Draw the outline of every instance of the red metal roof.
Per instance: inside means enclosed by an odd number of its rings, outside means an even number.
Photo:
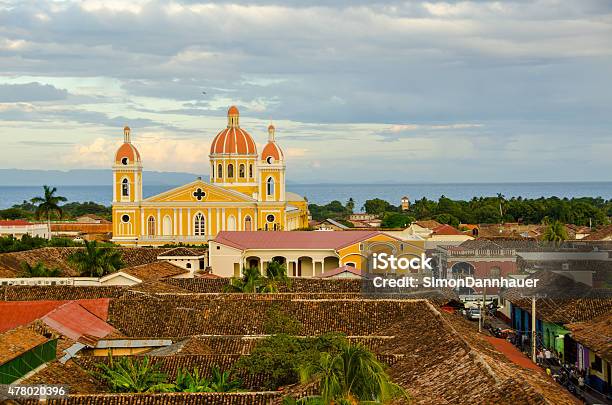
[[[365,276],[363,272],[362,271],[351,266],[346,265],[341,267],[340,267],[326,271],[319,275],[315,277],[318,278],[329,278],[345,272],[347,272],[351,273],[360,277],[364,277]]]
[[[32,223],[28,221],[22,220],[0,220],[0,226],[23,226],[32,225]]]
[[[464,235],[464,234],[455,228],[450,225],[444,224],[446,225],[441,225],[433,229],[433,234],[438,235]]]
[[[65,336],[73,340],[77,341],[83,337],[91,340],[91,337],[102,338],[117,330],[106,322],[89,311],[77,302],[68,302],[49,313],[42,318],[45,323]]]
[[[279,231],[272,232],[268,231],[222,231],[217,236],[214,241],[222,244],[240,249],[339,249],[370,238],[381,233],[377,231]]]
[[[24,301],[0,302],[0,333],[32,322],[43,317],[59,307],[72,301],[64,300],[58,301]],[[109,299],[105,298],[101,299],[90,299],[73,301],[81,305],[88,311],[101,319],[106,320],[108,316],[108,309]]]

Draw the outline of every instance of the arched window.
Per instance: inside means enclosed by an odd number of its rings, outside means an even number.
[[[218,178],[222,179],[223,177],[223,168],[222,164],[218,164],[218,168],[217,173]]]
[[[249,164],[249,178],[253,178],[253,165],[251,164]]]
[[[234,176],[234,169],[233,164],[228,164],[227,173],[228,178],[233,178]]]
[[[227,230],[230,231],[235,231],[236,229],[236,220],[234,216],[232,215],[230,215],[227,220]]]
[[[247,231],[251,231],[252,229],[252,220],[250,216],[246,216],[244,220],[244,230]]]
[[[165,215],[167,216],[164,216],[162,224],[163,231],[163,235],[169,236],[172,235],[172,220],[169,215]]]
[[[271,177],[270,176],[267,180],[266,185],[266,190],[267,190],[266,194],[269,196],[273,196],[274,194],[274,186],[275,188],[274,179]]]
[[[214,163],[211,167],[211,178],[213,178],[214,180],[215,176],[215,168]]]
[[[205,236],[206,232],[205,219],[204,215],[201,213],[197,213],[195,217],[194,218],[194,235],[197,236]]]
[[[493,278],[499,278],[501,273],[501,271],[499,267],[492,267],[490,270],[490,277]]]
[[[239,176],[240,178],[244,178],[245,176],[245,166],[244,164],[240,164],[239,169]]]
[[[150,216],[147,221],[147,235],[151,236],[155,236],[156,232],[156,221],[154,217],[152,216]]]
[[[122,194],[120,194],[124,197],[129,197],[129,180],[126,178],[125,177],[122,181]]]

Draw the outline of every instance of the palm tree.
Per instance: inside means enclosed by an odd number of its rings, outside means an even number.
[[[555,243],[556,244],[560,243],[568,239],[567,229],[564,224],[557,220],[549,223],[545,230],[543,235],[542,240]]]
[[[408,395],[403,388],[393,382],[385,371],[383,364],[378,361],[373,353],[361,345],[345,345],[337,353],[322,352],[317,362],[307,364],[301,367],[299,371],[302,383],[318,381],[320,389],[320,396],[305,399],[306,403],[315,403],[321,399],[323,403],[350,404],[368,403],[373,404],[383,404],[395,398],[403,397],[407,399]]]
[[[77,251],[69,256],[68,260],[72,263],[83,276],[96,277],[100,277],[118,270],[123,266],[121,255],[119,251],[113,248],[105,248],[99,247],[96,241],[91,242],[85,241],[85,248]]]
[[[101,371],[95,374],[101,379],[106,381],[113,392],[153,392],[162,390],[166,387],[167,375],[159,370],[160,363],[152,364],[149,357],[144,357],[140,359],[134,360],[130,357],[121,357],[114,359],[109,353],[109,360],[108,364],[102,363],[96,364]]]
[[[230,379],[230,371],[221,372],[219,367],[215,366],[212,369],[212,374],[210,382],[210,388],[211,392],[237,392],[241,389],[242,385],[242,381],[238,379]]]
[[[44,196],[40,197],[35,197],[30,200],[32,204],[38,204],[36,210],[36,216],[40,219],[43,215],[47,217],[48,231],[49,229],[48,238],[50,241],[51,237],[51,214],[56,213],[61,219],[63,213],[59,203],[67,201],[66,197],[54,195],[57,191],[56,187],[51,188],[46,185],[43,186],[44,192]]]
[[[24,277],[56,277],[61,274],[61,270],[57,268],[47,268],[43,262],[39,261],[33,266],[25,261],[21,263],[21,267]]]
[[[240,278],[236,277],[232,277],[229,284],[224,288],[225,292],[257,293],[261,288],[263,284],[263,278],[258,268],[256,267],[252,267],[243,270],[243,276]]]

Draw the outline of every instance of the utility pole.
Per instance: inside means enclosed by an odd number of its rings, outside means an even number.
[[[537,364],[537,359],[536,354],[537,344],[536,340],[537,336],[536,327],[536,299],[535,295],[533,296],[532,297],[532,309],[531,313],[532,317],[532,334],[531,338],[532,342],[532,361]]]

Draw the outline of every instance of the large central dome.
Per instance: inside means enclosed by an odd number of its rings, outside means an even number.
[[[236,106],[231,106],[228,110],[228,123],[227,128],[218,133],[211,144],[210,155],[257,155],[256,145],[250,134],[246,131],[240,128],[239,123],[239,112]]]

